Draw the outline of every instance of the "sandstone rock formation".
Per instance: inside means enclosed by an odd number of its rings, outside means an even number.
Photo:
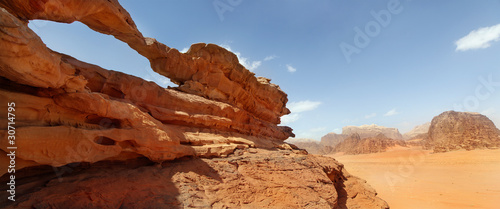
[[[411,130],[404,134],[403,135],[403,139],[406,140],[410,140],[420,138],[425,138],[428,132],[429,128],[431,124],[432,123],[429,122],[416,126]]]
[[[189,159],[165,162],[161,164],[153,165],[146,159],[123,162],[102,162],[90,165],[82,165],[73,168],[72,172],[58,178],[46,178],[53,174],[51,167],[44,173],[44,168],[39,168],[37,172],[42,173],[36,182],[23,185],[19,188],[28,191],[42,184],[42,188],[23,196],[19,203],[6,208],[44,208],[48,207],[63,208],[388,208],[387,202],[375,197],[376,193],[365,181],[351,175],[336,161],[326,157],[306,155],[290,150],[273,151],[250,148],[235,152],[226,158],[199,159]]]
[[[292,139],[287,139],[285,142],[292,144],[298,147],[298,148],[306,150],[309,154],[324,155],[328,154],[332,151],[333,147],[331,146],[325,146],[320,143],[316,140],[310,139],[302,139],[300,138],[296,139],[294,138],[290,138]]]
[[[6,9],[0,10],[1,46],[2,50],[0,56],[2,83],[0,94],[1,100],[15,102],[18,111],[16,117],[18,134],[16,140],[17,145],[25,147],[17,154],[20,159],[46,165],[59,166],[74,162],[95,162],[109,158],[142,155],[156,161],[169,160],[188,155],[205,156],[228,154],[238,147],[272,147],[293,135],[289,127],[278,126],[281,116],[290,112],[285,106],[287,101],[286,94],[267,79],[259,79],[239,64],[235,55],[220,47],[210,44],[194,44],[188,53],[183,54],[151,39],[142,37],[127,12],[115,1],[76,1],[1,1],[0,5]],[[97,66],[85,63],[66,55],[54,52],[47,48],[36,34],[28,28],[25,21],[34,18],[64,22],[81,21],[97,31],[113,35],[128,44],[151,61],[153,69],[169,77],[180,85],[178,89],[165,89],[155,84],[133,76],[103,69]],[[2,140],[0,144],[5,149],[8,141]],[[1,131],[0,135],[5,139],[7,131]],[[38,138],[41,142],[33,142],[32,138]]]
[[[397,128],[387,128],[382,126],[378,126],[373,124],[374,125],[350,126],[343,127],[342,134],[330,133],[322,137],[320,145],[322,145],[324,150],[328,150],[327,154],[331,154],[339,152],[342,152],[346,154],[364,154],[380,152],[384,152],[389,147],[396,146],[394,145],[406,146],[406,144],[400,140],[402,137]]]
[[[354,134],[358,134],[361,138],[374,137],[380,134],[382,134],[389,138],[398,140],[402,139],[402,136],[397,128],[389,128],[373,124],[371,125],[353,126],[349,126],[343,127],[342,132],[342,134],[350,136],[350,135]]]
[[[500,145],[500,131],[489,118],[478,113],[463,112],[447,111],[433,118],[430,126],[426,143],[426,148],[432,148],[436,152],[443,152],[461,149],[471,150],[481,148],[498,148]]]
[[[405,142],[401,140],[395,140],[387,137],[383,134],[380,134],[374,137],[361,138],[359,134],[353,134],[347,138],[343,141],[335,146],[333,152],[342,152],[345,154],[367,154],[371,153],[384,152],[388,148],[393,147],[397,145],[402,146],[406,146]]]
[[[322,137],[321,136],[321,140],[320,144],[324,146],[327,146],[334,147],[339,143],[346,139],[349,135],[342,134],[338,134],[331,132],[333,133],[329,133]]]
[[[7,102],[15,102],[16,133],[15,144],[9,144],[7,123],[0,124],[0,167],[5,168],[9,163],[7,146],[16,146],[16,174],[18,201],[9,203],[2,195],[1,205],[11,208],[122,208],[148,207],[153,208],[240,208],[244,207],[271,208],[388,208],[386,203],[375,196],[375,192],[361,180],[348,174],[340,164],[331,159],[306,155],[282,141],[294,136],[290,127],[278,126],[281,117],[291,112],[286,108],[287,95],[269,79],[256,77],[241,65],[233,53],[213,44],[193,44],[187,53],[182,53],[140,33],[127,11],[115,0],[0,0],[0,101],[0,118],[5,121],[7,114]],[[39,19],[68,23],[79,21],[98,32],[111,35],[124,42],[150,61],[152,69],[176,82],[180,87],[166,89],[140,78],[101,68],[47,48],[40,38],[27,26],[28,20]],[[6,169],[2,169],[2,183],[10,179]]]

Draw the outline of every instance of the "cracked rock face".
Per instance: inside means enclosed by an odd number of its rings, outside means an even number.
[[[138,207],[161,208],[245,208],[277,208],[387,208],[387,204],[362,180],[349,175],[335,159],[305,155],[282,141],[294,135],[290,127],[279,126],[280,117],[291,112],[286,108],[287,95],[267,78],[258,78],[240,64],[234,54],[214,44],[195,44],[184,54],[155,40],[143,36],[126,10],[115,0],[0,0],[0,100],[16,103],[16,178],[19,197],[17,202],[7,202],[6,193],[1,194],[0,204],[12,208],[134,208]],[[99,67],[51,50],[42,41],[27,25],[29,20],[39,19],[67,23],[79,21],[97,32],[111,35],[124,42],[150,61],[152,69],[180,86],[166,89],[137,77]],[[0,164],[2,168],[9,163],[8,153],[7,124],[2,122],[0,132]],[[6,119],[7,103],[2,101],[0,113],[2,120]],[[2,169],[0,181],[5,183],[9,178],[6,169]]]
[[[489,118],[478,113],[447,111],[433,118],[429,130],[426,145],[428,148],[432,148],[436,152],[443,152],[461,149],[472,150],[472,149],[489,148],[498,148],[500,145],[500,131]]]

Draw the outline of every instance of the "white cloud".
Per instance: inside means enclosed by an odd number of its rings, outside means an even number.
[[[335,133],[340,134],[342,133],[342,129],[340,128],[337,128],[333,129],[334,134]]]
[[[286,66],[288,71],[292,73],[296,72],[298,70],[292,66],[288,64]]]
[[[178,52],[185,53],[189,50],[189,47],[186,47],[184,48],[180,51]]]
[[[289,103],[287,106],[290,110],[293,113],[297,113],[314,110],[315,109],[321,104],[321,102],[315,101],[303,100],[305,101],[293,102]]]
[[[319,142],[321,137],[325,135],[326,133],[326,128],[324,127],[320,127],[318,128],[313,128],[302,131],[297,131],[296,139],[302,138],[305,139],[313,139],[317,142]]]
[[[389,111],[385,114],[383,115],[386,116],[392,116],[400,113],[395,110],[397,109],[393,109]]]
[[[262,61],[254,61],[250,62],[248,58],[242,56],[240,52],[234,51],[233,51],[229,45],[225,44],[221,44],[220,46],[232,52],[236,55],[238,59],[240,64],[244,66],[248,70],[253,72],[256,69],[262,64]]]
[[[281,123],[282,125],[286,125],[292,123],[296,121],[300,118],[300,115],[298,113],[294,113],[292,114],[286,115],[281,117]]]
[[[493,26],[480,28],[476,30],[471,31],[467,36],[463,37],[454,43],[457,45],[456,50],[457,51],[465,51],[473,49],[477,49],[486,48],[490,47],[492,42],[495,42],[500,40],[500,24],[498,24]]]
[[[160,86],[166,88],[169,86],[176,87],[174,86],[178,86],[178,85],[170,81],[170,79],[164,76],[150,70],[148,70],[146,75],[143,76],[143,79],[147,80],[145,81],[150,81],[154,82]]]
[[[365,119],[367,119],[372,118],[377,116],[377,114],[376,113],[372,113],[368,115],[365,115]]]
[[[316,132],[314,133],[319,132],[325,132],[326,128],[327,127],[320,127],[316,128],[313,128],[308,131],[312,132]]]
[[[264,58],[264,61],[269,61],[274,59],[278,57],[275,55],[270,55],[272,56],[268,56]]]
[[[240,64],[241,64],[250,71],[252,71],[252,72],[259,67],[262,63],[261,61],[257,61],[247,62],[247,58],[242,57],[241,58],[240,53],[235,53],[237,56],[239,60]]]
[[[292,114],[286,115],[281,117],[281,124],[284,125],[292,123],[296,121],[300,118],[302,112],[311,111],[317,108],[321,103],[321,102],[305,100],[304,101],[294,102],[289,103],[287,106],[290,110]]]

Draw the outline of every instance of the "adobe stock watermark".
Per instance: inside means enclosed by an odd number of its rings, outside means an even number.
[[[417,166],[423,163],[426,159],[426,155],[425,151],[420,151],[417,153],[413,153],[406,159],[405,159],[401,157],[397,159],[400,161],[397,171],[385,171],[384,175],[386,182],[391,190],[391,192],[395,192],[397,184],[405,181],[413,175],[415,171]]]
[[[221,22],[223,22],[225,18],[224,17],[224,13],[228,11],[230,12],[234,12],[232,11],[244,1],[242,0],[214,0],[213,3],[214,8]]]
[[[372,9],[370,13],[373,19],[367,22],[364,26],[363,30],[358,27],[354,27],[355,34],[353,40],[353,45],[345,42],[340,42],[339,46],[347,62],[349,63],[352,61],[351,56],[354,54],[360,54],[364,48],[370,45],[371,39],[377,37],[381,33],[382,29],[388,27],[390,24],[394,15],[400,14],[404,9],[399,0],[390,0],[387,4],[387,8],[381,10],[377,12]]]
[[[479,110],[480,102],[489,99],[496,90],[496,88],[500,88],[500,80],[494,81],[493,79],[493,75],[489,74],[486,78],[482,76],[478,77],[479,84],[475,87],[474,95],[470,95],[464,98],[463,103],[454,103],[454,110],[463,112],[465,111],[473,112]]]

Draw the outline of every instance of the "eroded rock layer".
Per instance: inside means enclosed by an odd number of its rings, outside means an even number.
[[[11,202],[1,193],[0,205],[11,208],[260,208],[389,208],[363,180],[348,174],[339,163],[332,159],[312,156],[282,141],[294,135],[291,128],[279,125],[281,116],[290,113],[286,107],[287,95],[276,85],[270,83],[270,79],[257,78],[240,64],[234,54],[214,44],[193,44],[187,53],[182,53],[140,33],[126,10],[115,0],[7,0],[0,3],[0,119],[7,120],[7,103],[15,102],[15,144],[9,144],[7,123],[0,123],[0,166],[4,168],[10,163],[8,146],[16,146],[15,167],[16,171],[17,201]],[[152,69],[180,85],[176,88],[163,88],[152,82],[83,62],[70,56],[50,50],[34,32],[27,27],[28,20],[39,19],[68,23],[78,20],[98,32],[111,35],[124,42],[150,61]],[[6,168],[1,170],[0,182],[11,180]]]
[[[0,9],[0,60],[2,83],[0,94],[2,101],[16,102],[18,111],[16,117],[18,134],[16,144],[23,147],[19,152],[19,158],[37,163],[58,166],[73,162],[94,162],[133,153],[145,156],[152,160],[158,161],[193,155],[202,156],[217,156],[224,155],[239,147],[273,147],[292,135],[291,128],[278,126],[280,116],[288,113],[286,95],[276,85],[270,84],[268,79],[258,79],[239,64],[234,54],[216,45],[195,44],[186,55],[142,36],[125,10],[115,1],[2,1],[0,5],[7,9]],[[48,49],[39,37],[27,27],[27,20],[36,18],[64,22],[81,21],[97,31],[113,35],[123,41],[151,60],[153,68],[181,85],[176,89],[165,89],[151,82],[118,72],[106,70]],[[3,139],[0,143],[4,149],[9,144]],[[6,111],[6,103],[2,103],[2,111]],[[69,150],[64,147],[83,147]],[[1,131],[0,135],[6,136],[7,131]],[[158,59],[163,60],[160,67]],[[33,143],[34,138],[41,139]]]
[[[154,165],[143,160],[130,161],[123,163],[104,162],[91,165],[80,165],[73,167],[67,172],[57,177],[52,176],[52,169],[44,173],[42,167],[30,173],[40,172],[39,179],[29,184],[19,186],[19,191],[29,191],[34,187],[42,185],[40,189],[22,196],[16,204],[11,204],[8,208],[173,208],[358,208],[375,209],[388,208],[387,203],[376,197],[376,192],[363,180],[349,174],[341,164],[331,158],[302,154],[296,151],[286,150],[276,151],[250,148],[237,151],[226,158],[176,160]]]
[[[143,37],[127,11],[121,7],[117,0],[89,0],[85,1],[77,0],[49,0],[39,1],[11,0],[0,2],[2,7],[21,20],[41,19],[67,23],[79,21],[96,31],[113,36],[127,44],[150,61],[152,69],[160,74],[164,75],[179,85],[179,90],[204,97],[228,103],[243,109],[268,122],[279,123],[280,116],[288,114],[289,110],[285,107],[287,100],[286,94],[275,85],[270,83],[268,79],[257,79],[254,74],[243,67],[234,54],[221,47],[211,44],[193,44],[187,53],[182,53],[159,42],[152,38]]]

